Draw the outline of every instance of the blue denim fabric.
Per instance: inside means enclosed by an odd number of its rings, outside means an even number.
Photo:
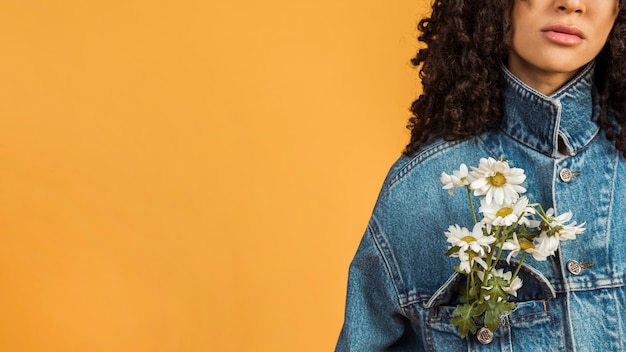
[[[345,320],[335,351],[626,351],[626,161],[595,123],[599,112],[593,85],[593,64],[589,64],[577,77],[551,96],[545,96],[525,85],[504,68],[506,85],[504,100],[505,115],[500,129],[486,132],[469,140],[455,142],[433,141],[412,157],[401,157],[392,167],[385,181],[366,231],[350,267]],[[575,240],[562,242],[557,255],[539,263],[528,255],[521,275],[524,285],[518,294],[516,309],[510,315],[502,316],[502,325],[495,334],[493,342],[486,345],[478,343],[475,337],[460,338],[455,327],[449,325],[456,302],[455,290],[459,277],[452,269],[458,259],[444,257],[448,245],[444,233],[451,224],[473,227],[464,190],[459,190],[452,196],[443,190],[439,178],[442,171],[450,173],[462,163],[476,166],[481,157],[498,158],[502,155],[514,166],[525,169],[527,194],[531,202],[540,202],[545,208],[554,207],[559,214],[571,210],[577,223],[586,222],[586,231]],[[590,265],[577,275],[568,271],[566,263],[571,260]],[[566,182],[560,178],[559,173],[564,167],[581,174]],[[565,143],[565,155],[557,151],[559,137]]]

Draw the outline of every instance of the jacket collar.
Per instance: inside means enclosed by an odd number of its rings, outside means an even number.
[[[595,97],[593,82],[594,70],[594,63],[590,63],[572,80],[549,97],[528,86],[512,74],[507,68],[503,66],[505,86],[503,99],[504,103],[504,114],[501,127],[504,132],[521,143],[546,155],[553,157],[560,156],[558,145],[559,136],[563,141],[568,155],[574,155],[589,144],[598,132],[599,128],[596,122],[599,110]]]

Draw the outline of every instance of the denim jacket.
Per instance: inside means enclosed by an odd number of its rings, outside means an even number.
[[[596,124],[599,109],[593,83],[593,64],[590,64],[570,82],[549,97],[525,85],[505,68],[504,115],[500,128],[488,131],[468,140],[449,142],[439,140],[428,144],[412,157],[403,156],[393,165],[385,181],[365,233],[350,267],[345,320],[335,351],[626,351],[626,161]],[[452,197],[442,187],[439,179],[442,171],[450,173],[462,163],[476,166],[481,157],[510,160],[510,166],[523,168],[527,176],[524,184],[529,200],[556,209],[557,214],[572,210],[576,223],[585,222],[586,231],[575,240],[562,242],[556,255],[545,261],[536,261],[530,256],[526,257],[520,276],[524,283],[518,294],[514,311],[501,317],[501,327],[495,332],[491,343],[481,344],[474,335],[462,340],[449,321],[458,301],[454,290],[460,276],[452,270],[458,259],[445,257],[448,246],[444,233],[451,224],[472,228],[473,223],[465,192],[459,189]],[[559,138],[565,147],[558,148]]]

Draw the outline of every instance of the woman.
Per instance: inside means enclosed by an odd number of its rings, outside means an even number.
[[[620,0],[441,0],[434,3],[431,17],[420,21],[421,39],[426,45],[412,61],[419,69],[425,93],[412,104],[411,140],[402,157],[391,168],[350,269],[345,320],[336,351],[466,351],[626,351],[626,161],[623,154],[626,150],[626,76],[626,2]],[[440,172],[449,172],[463,163],[475,164],[481,158],[501,156],[526,172],[527,197],[560,213],[572,211],[578,222],[585,222],[586,231],[575,241],[562,242],[557,254],[541,262],[527,257],[522,276],[524,283],[517,295],[514,312],[501,316],[501,326],[490,336],[461,338],[456,327],[450,324],[458,300],[453,259],[443,255],[448,249],[444,234],[450,224],[471,225],[464,198],[441,191]]]

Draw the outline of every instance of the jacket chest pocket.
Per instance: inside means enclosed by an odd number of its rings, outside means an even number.
[[[450,323],[453,318],[452,313],[456,307],[452,306],[440,306],[428,309],[427,316],[425,320],[424,333],[425,344],[427,351],[563,351],[563,342],[553,316],[550,311],[549,307],[552,302],[545,300],[533,300],[535,301],[517,302],[514,310],[511,314],[502,317],[501,326],[493,335],[493,340],[487,344],[480,343],[475,336],[471,335],[464,339],[459,336],[456,325],[451,327]]]
[[[420,310],[424,326],[423,337],[427,351],[563,351],[565,345],[561,328],[553,312],[557,309],[555,301],[556,295],[554,289],[547,279],[539,272],[533,268],[523,265],[518,275],[524,283],[514,300],[515,307],[512,313],[501,317],[501,326],[493,335],[492,341],[486,344],[480,343],[474,335],[469,335],[464,339],[458,334],[457,327],[450,325],[456,305],[455,298],[456,287],[463,284],[464,278],[457,273],[451,276],[432,296]],[[510,265],[503,262],[502,267]]]

